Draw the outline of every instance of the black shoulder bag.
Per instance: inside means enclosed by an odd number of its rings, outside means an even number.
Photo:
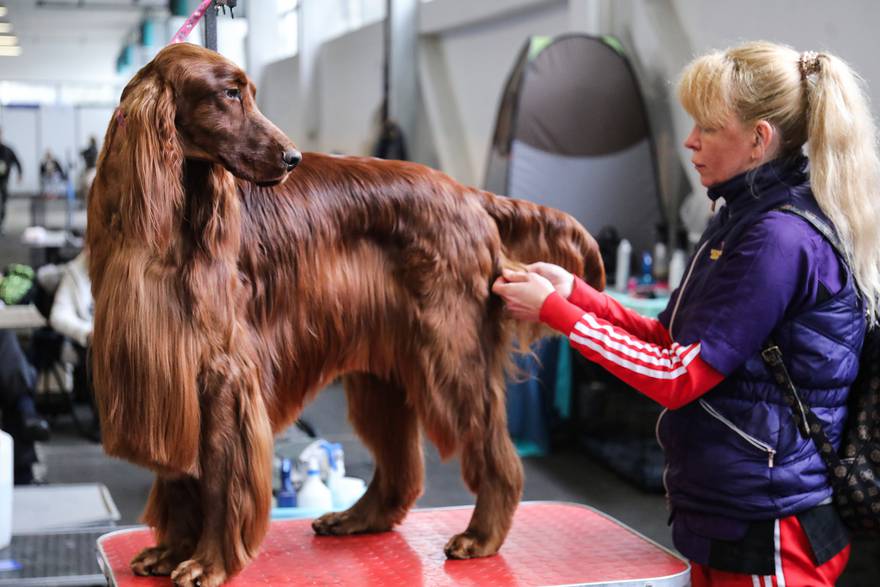
[[[850,390],[848,419],[843,433],[840,455],[835,451],[826,434],[818,417],[802,402],[785,366],[780,349],[771,339],[762,351],[762,357],[782,390],[802,437],[812,439],[828,469],[833,489],[834,501],[840,516],[851,531],[862,534],[880,534],[880,329],[874,328],[867,332],[860,358],[859,372]],[[830,227],[813,213],[787,205],[778,209],[801,216],[825,237],[845,264],[846,258],[843,249]]]

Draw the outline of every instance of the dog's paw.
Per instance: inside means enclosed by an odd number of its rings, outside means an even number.
[[[171,549],[166,546],[161,545],[159,546],[146,548],[133,558],[130,563],[130,567],[134,574],[142,576],[157,575],[170,575],[172,570],[181,562],[174,557]]]
[[[225,581],[226,577],[225,570],[216,568],[215,566],[200,562],[194,559],[190,559],[183,562],[178,565],[171,575],[172,583],[178,587],[218,587]]]
[[[479,539],[473,534],[466,530],[466,532],[453,536],[447,543],[443,549],[448,559],[466,559],[490,556],[496,553],[498,549],[499,545],[491,545],[487,541]]]
[[[335,512],[326,514],[318,518],[312,522],[312,527],[316,534],[321,535],[337,535],[335,536],[363,533],[385,532],[391,529],[392,523],[378,522],[375,520],[371,520],[369,516],[360,515],[349,510],[342,512]]]

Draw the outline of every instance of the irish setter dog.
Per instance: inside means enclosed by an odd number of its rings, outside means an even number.
[[[422,492],[422,430],[443,456],[460,455],[464,483],[478,496],[469,526],[444,547],[448,558],[491,556],[503,543],[521,494],[523,471],[506,429],[505,374],[514,336],[536,335],[507,316],[490,286],[503,267],[538,260],[554,261],[603,288],[605,276],[595,241],[575,220],[560,212],[461,185],[444,174],[418,164],[308,153],[301,157],[290,140],[256,109],[254,86],[239,68],[219,55],[190,44],[166,47],[129,82],[107,132],[89,202],[87,242],[95,306],[92,365],[105,451],[155,470],[156,477],[143,517],[155,529],[158,545],[138,554],[130,564],[136,574],[170,574],[176,585],[218,586],[254,558],[269,523],[273,434],[294,422],[306,401],[339,376],[344,381],[351,423],[375,457],[375,473],[365,495],[346,512],[327,514],[312,523],[318,535],[387,531],[401,521]]]

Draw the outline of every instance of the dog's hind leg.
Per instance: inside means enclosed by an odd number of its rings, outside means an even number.
[[[375,457],[376,464],[373,478],[364,496],[347,511],[324,515],[313,522],[314,532],[324,535],[341,535],[357,533],[387,531],[400,522],[421,494],[423,488],[424,470],[422,451],[420,442],[418,417],[413,408],[407,404],[404,390],[398,386],[367,374],[353,374],[345,377],[344,383],[347,394],[349,417],[355,429]]]
[[[202,514],[198,481],[188,476],[173,478],[158,475],[152,487],[143,516],[143,521],[155,529],[158,545],[143,550],[131,561],[130,566],[135,574],[144,576],[155,575],[169,575],[179,563],[191,557],[201,532],[201,518]]]
[[[271,491],[272,436],[269,421],[252,364],[233,356],[218,359],[201,380],[201,430],[199,487],[202,507],[202,530],[191,558],[180,563],[170,576],[176,585],[185,586],[215,587],[240,570],[254,557],[268,528]]]
[[[499,368],[494,370],[489,368],[487,399],[483,415],[484,430],[467,433],[462,440],[461,451],[461,461],[463,477],[469,488],[477,494],[476,505],[466,531],[451,538],[444,549],[448,558],[461,559],[488,556],[496,553],[504,541],[512,523],[514,513],[521,496],[523,484],[522,466],[508,433],[506,420],[504,379]]]

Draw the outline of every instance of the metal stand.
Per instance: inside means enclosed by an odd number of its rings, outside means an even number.
[[[207,10],[204,17],[205,41],[205,47],[216,52],[217,50],[217,2],[215,0],[214,5]]]
[[[225,15],[226,8],[229,8],[231,17],[234,18],[234,13],[233,11],[237,4],[237,0],[214,0],[211,6],[205,13],[204,19],[205,39],[205,47],[216,52],[217,50],[217,18],[218,12],[222,9]]]

